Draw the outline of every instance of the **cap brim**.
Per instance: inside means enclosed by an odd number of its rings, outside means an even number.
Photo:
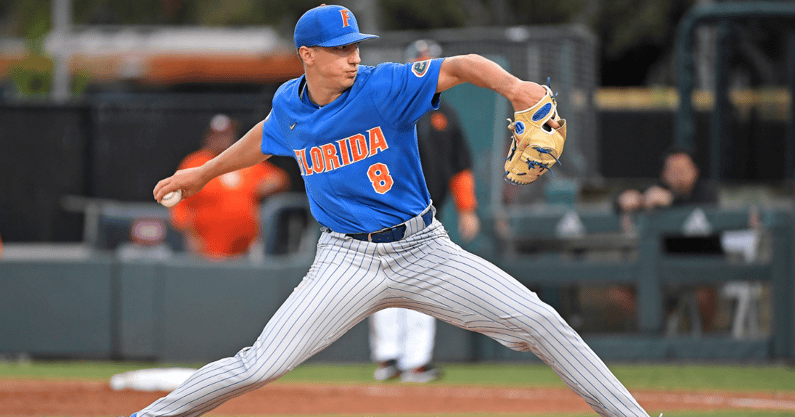
[[[328,47],[333,47],[346,45],[363,41],[364,40],[375,38],[378,38],[379,36],[370,34],[356,33],[349,33],[338,37],[319,44],[315,46]]]

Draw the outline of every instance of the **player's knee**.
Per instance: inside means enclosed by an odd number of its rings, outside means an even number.
[[[269,382],[276,379],[286,373],[289,369],[287,364],[276,362],[268,363],[268,361],[263,362],[258,352],[250,347],[246,347],[239,351],[236,357],[240,365],[237,367],[239,374],[238,378],[248,384],[259,384],[265,382]]]
[[[541,322],[551,324],[552,326],[556,326],[560,325],[563,321],[562,317],[559,314],[554,308],[550,306],[545,304],[539,309],[538,314]]]
[[[561,317],[554,309],[546,305],[540,306],[542,307],[526,311],[515,319],[512,324],[516,330],[520,339],[524,341],[548,337],[552,332],[556,332],[561,328],[566,327],[565,321]],[[514,349],[523,351],[530,350],[530,346],[522,345]]]

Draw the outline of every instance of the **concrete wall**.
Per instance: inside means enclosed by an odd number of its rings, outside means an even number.
[[[41,357],[82,357],[87,358],[201,362],[233,355],[255,341],[269,319],[307,272],[311,259],[256,266],[244,261],[216,263],[181,257],[165,262],[141,261],[121,261],[110,256],[96,255],[86,259],[50,261],[34,260],[0,260],[0,352],[24,352]],[[365,320],[312,360],[357,362],[369,360],[368,328]],[[470,359],[472,333],[441,323],[438,329],[438,360],[457,361]]]
[[[267,258],[258,264],[246,261],[215,263],[178,255],[165,261],[123,261],[110,254],[92,253],[73,259],[15,258],[11,246],[0,260],[0,352],[26,352],[39,357],[53,357],[205,362],[229,356],[254,342],[271,316],[297,285],[311,265],[313,252],[283,259]],[[643,250],[664,231],[676,231],[693,214],[686,210],[675,210],[642,216],[638,240],[640,248],[637,259],[611,262],[550,256],[535,257],[514,253],[488,258],[526,285],[605,282],[632,284],[641,287],[639,301],[640,333],[616,335],[584,335],[584,339],[604,360],[626,360],[697,359],[758,361],[792,359],[795,351],[795,307],[795,284],[792,275],[793,221],[788,211],[761,211],[760,222],[769,230],[772,253],[768,260],[736,265],[720,258],[685,258],[661,257],[659,252]],[[664,285],[684,280],[693,283],[718,283],[736,280],[767,281],[772,287],[774,316],[773,333],[768,337],[738,340],[726,335],[664,337],[659,289]],[[436,361],[538,361],[532,354],[514,352],[485,337],[439,322],[435,353]],[[338,362],[369,362],[368,326],[365,320],[309,361]],[[714,230],[747,227],[748,214],[741,210],[698,209]],[[521,223],[532,229],[533,223],[556,224],[547,213],[534,217],[527,212]],[[580,213],[585,228],[605,223]]]

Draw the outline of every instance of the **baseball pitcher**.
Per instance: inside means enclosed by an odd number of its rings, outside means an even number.
[[[532,352],[553,368],[563,381],[602,416],[648,416],[634,398],[561,316],[515,279],[487,261],[465,251],[451,241],[435,214],[422,173],[414,123],[425,113],[439,106],[439,93],[464,82],[491,89],[506,97],[517,112],[511,126],[514,133],[513,161],[505,168],[515,183],[544,173],[560,156],[566,123],[557,113],[554,98],[546,87],[513,76],[494,62],[473,54],[404,64],[385,63],[374,67],[360,65],[358,43],[374,36],[360,33],[354,15],[343,6],[325,5],[308,10],[296,24],[293,38],[306,73],[282,85],[274,95],[271,113],[222,154],[199,167],[179,171],[156,184],[153,194],[158,202],[171,191],[182,190],[183,198],[190,198],[213,177],[263,161],[271,155],[291,155],[301,169],[312,213],[323,227],[315,259],[303,280],[269,321],[255,342],[235,355],[204,366],[171,393],[136,413],[137,417],[202,415],[232,398],[271,383],[329,345],[372,313],[393,306],[419,311],[456,326],[485,334],[512,349]]]

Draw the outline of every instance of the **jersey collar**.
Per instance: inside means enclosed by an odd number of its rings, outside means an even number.
[[[307,84],[305,76],[302,77],[299,83],[298,89],[298,93],[300,101],[314,109],[321,109],[323,106],[318,105],[311,101],[308,96],[307,89]]]

